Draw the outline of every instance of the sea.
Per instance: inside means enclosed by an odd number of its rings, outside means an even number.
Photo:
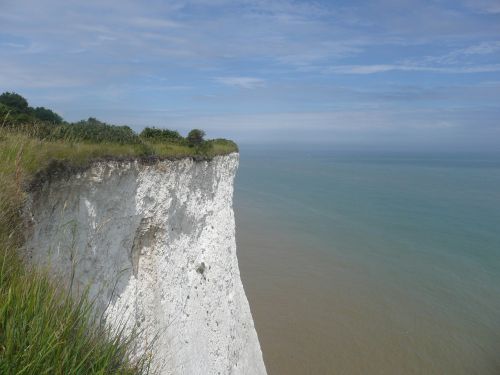
[[[325,146],[262,146],[242,145],[240,151],[240,165],[235,186],[234,203],[239,264],[246,293],[249,301],[269,375],[340,374],[409,374],[500,375],[500,153],[341,151]]]

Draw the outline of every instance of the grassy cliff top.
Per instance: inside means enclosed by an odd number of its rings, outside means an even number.
[[[51,160],[64,160],[77,166],[83,165],[95,159],[112,158],[145,158],[176,159],[191,157],[197,160],[209,160],[216,156],[238,152],[238,147],[234,142],[224,139],[204,140],[196,145],[190,145],[185,139],[175,140],[158,140],[142,137],[137,135],[133,142],[120,142],[104,140],[97,141],[80,139],[76,137],[64,137],[59,139],[55,137],[40,137],[29,132],[3,128],[0,127],[0,145],[2,157],[0,161],[0,171],[12,166],[13,154],[18,155],[23,168],[30,174],[42,168]]]
[[[237,145],[231,141],[222,139],[204,140],[205,132],[199,129],[193,129],[184,138],[178,131],[151,127],[146,127],[141,133],[137,133],[128,126],[124,125],[119,126],[108,124],[91,117],[86,120],[72,123],[66,122],[61,116],[49,109],[42,107],[32,108],[26,99],[17,93],[5,92],[0,95],[0,139],[3,147],[8,147],[12,144],[24,144],[23,153],[40,153],[48,157],[78,162],[104,156],[111,157],[132,157],[155,156],[162,158],[170,158],[193,157],[199,159],[209,159],[215,156],[239,151]]]

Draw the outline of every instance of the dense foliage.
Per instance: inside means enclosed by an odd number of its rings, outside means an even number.
[[[71,124],[66,124],[55,127],[47,138],[51,140],[70,140],[97,143],[101,143],[106,142],[124,144],[136,144],[141,142],[137,134],[128,126],[118,126],[110,125],[93,118],[89,118],[88,120],[84,120]]]
[[[197,146],[201,145],[204,141],[205,132],[203,130],[197,129],[193,129],[188,133],[187,140],[189,146]]]
[[[61,116],[49,109],[42,107],[38,107],[34,108],[30,107],[27,100],[19,94],[11,92],[5,92],[0,95],[0,116],[3,125],[8,124],[20,124],[30,122],[36,122],[38,121],[56,124],[60,124],[64,121]]]
[[[166,129],[161,129],[153,127],[146,127],[140,134],[140,138],[154,142],[177,141],[182,141],[183,137],[178,133],[180,132],[172,130]]]
[[[0,95],[0,103],[1,103],[13,111],[17,113],[26,113],[29,111],[29,107],[28,102],[25,98],[20,95],[16,93],[10,92],[6,92]]]
[[[61,124],[63,121],[62,117],[60,116],[56,113],[49,109],[42,107],[36,107],[33,111],[34,116],[41,121],[46,122],[57,124]]]

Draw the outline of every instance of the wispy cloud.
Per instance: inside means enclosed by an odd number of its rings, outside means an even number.
[[[220,83],[229,86],[241,88],[246,89],[253,89],[265,86],[265,80],[260,78],[252,77],[217,77],[215,80]]]
[[[484,41],[461,48],[452,50],[444,54],[439,54],[432,56],[425,56],[419,60],[413,59],[414,62],[418,61],[422,64],[437,64],[446,65],[467,64],[474,63],[474,58],[494,54],[500,51],[500,41],[496,40],[497,41]]]
[[[136,17],[129,20],[128,23],[131,25],[150,29],[151,28],[175,28],[182,27],[182,23],[166,19],[159,18],[141,17]]]
[[[410,72],[426,72],[450,74],[470,74],[477,73],[500,72],[500,64],[483,65],[473,66],[453,67],[419,66],[417,65],[379,64],[377,65],[349,65],[333,66],[326,69],[325,71],[329,73],[340,74],[371,74],[395,71]]]
[[[323,70],[325,73],[342,74],[371,74],[395,71],[410,72],[427,72],[449,74],[467,74],[495,72],[500,71],[500,63],[484,63],[476,59],[480,57],[497,54],[500,50],[500,41],[485,41],[461,48],[452,50],[444,54],[428,55],[408,58],[394,63],[380,64],[365,64],[335,65]]]
[[[479,12],[489,14],[500,14],[500,2],[497,0],[465,0],[465,4],[471,8]]]

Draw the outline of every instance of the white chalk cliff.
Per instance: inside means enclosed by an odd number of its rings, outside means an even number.
[[[28,237],[26,243],[27,256],[33,263],[47,266],[62,277],[75,292],[89,287],[91,297],[96,299],[96,307],[110,325],[116,327],[126,325],[128,330],[137,327],[140,333],[136,340],[138,355],[149,349],[153,351],[153,368],[163,374],[248,374],[257,375],[266,373],[261,351],[247,299],[241,282],[236,253],[234,213],[232,208],[233,182],[238,164],[238,154],[219,156],[209,161],[195,161],[189,158],[173,161],[102,161],[93,163],[88,169],[43,184],[31,194],[27,204]]]

